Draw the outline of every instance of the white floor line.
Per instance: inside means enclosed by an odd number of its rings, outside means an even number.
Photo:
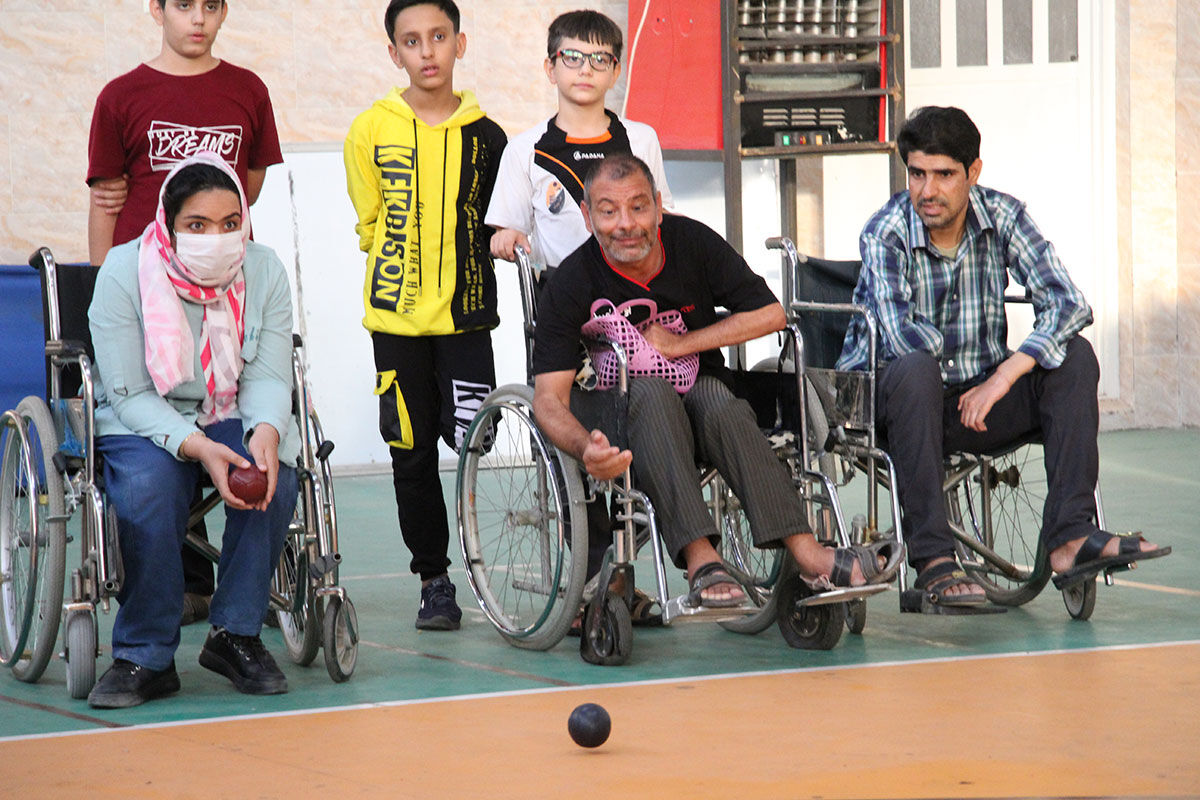
[[[114,735],[135,731],[230,722],[235,721],[264,719],[446,702],[553,693],[588,691],[602,689],[706,682],[756,677],[824,672],[836,672],[970,661],[994,660],[1017,657],[1042,657],[1083,653],[1099,653],[1200,645],[1200,639],[1036,651],[1016,651],[1004,653],[943,657],[833,666],[821,666],[651,679],[639,681],[585,684],[568,687],[552,687],[366,703],[276,712],[139,724],[118,728],[23,735],[0,737],[0,743],[18,741],[79,736]]]
[[[1141,589],[1158,592],[1193,597],[1200,597],[1200,590],[1196,590],[1137,582],[1114,578],[1114,584],[1120,586]]]

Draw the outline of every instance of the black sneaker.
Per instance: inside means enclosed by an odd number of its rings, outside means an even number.
[[[117,658],[93,688],[86,699],[92,708],[124,708],[139,705],[149,700],[175,692],[180,689],[180,681],[173,661],[167,669],[159,671],[147,668],[125,659]]]
[[[433,580],[421,589],[421,601],[415,625],[416,629],[450,631],[459,629],[462,613],[455,600],[456,589],[447,576],[443,575]]]
[[[287,680],[258,636],[244,636],[231,633],[223,629],[211,630],[199,656],[199,665],[229,678],[241,693],[262,695],[287,693]]]

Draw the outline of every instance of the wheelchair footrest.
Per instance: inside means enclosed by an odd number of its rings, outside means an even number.
[[[920,589],[908,589],[900,592],[900,612],[905,613],[916,613],[942,615],[972,615],[1005,613],[1008,608],[992,605],[960,606],[942,605],[932,600],[930,594]]]
[[[721,622],[741,618],[761,611],[748,600],[742,605],[730,607],[713,608],[701,606],[693,606],[688,601],[688,595],[684,594],[668,600],[664,607],[664,624],[671,625],[681,622],[689,621]]]
[[[891,588],[889,584],[872,584],[858,587],[833,589],[804,597],[796,601],[795,606],[811,606],[832,604],[862,599],[884,592]]]

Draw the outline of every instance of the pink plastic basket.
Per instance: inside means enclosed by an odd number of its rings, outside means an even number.
[[[589,339],[587,345],[599,389],[609,388],[617,384],[619,379],[619,362],[612,350],[604,345],[590,341],[601,337],[624,347],[628,360],[628,374],[632,377],[659,377],[669,381],[680,394],[686,393],[694,384],[698,373],[699,357],[696,353],[674,359],[663,356],[646,341],[640,332],[656,322],[675,334],[687,333],[687,329],[679,312],[674,310],[658,313],[657,306],[653,300],[643,298],[630,300],[618,306],[601,297],[593,303],[591,309],[592,316],[581,328],[582,334]],[[627,318],[630,311],[639,306],[648,308],[649,314],[647,319],[635,327]]]

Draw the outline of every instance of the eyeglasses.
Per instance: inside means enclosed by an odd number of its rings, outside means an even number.
[[[596,71],[602,72],[610,70],[617,60],[613,53],[602,51],[587,53],[572,49],[561,49],[556,52],[556,57],[561,58],[563,64],[570,69],[580,69],[586,58],[590,63],[591,67]]]

